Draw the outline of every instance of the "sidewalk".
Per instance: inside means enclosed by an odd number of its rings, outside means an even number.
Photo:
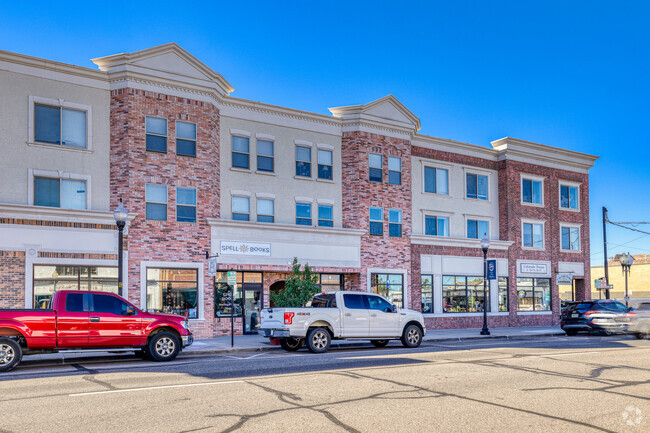
[[[482,339],[524,339],[545,336],[566,335],[558,326],[552,327],[518,327],[496,328],[490,329],[491,336],[480,336],[480,328],[472,329],[460,329],[428,330],[423,340],[424,346],[428,342],[463,341]],[[234,347],[231,347],[231,336],[226,336],[209,339],[196,339],[193,345],[183,351],[184,355],[195,355],[281,350],[281,346],[270,344],[269,340],[259,335],[234,335]],[[368,340],[334,340],[331,345],[332,349],[341,348],[372,347]],[[398,339],[390,345],[401,344]]]

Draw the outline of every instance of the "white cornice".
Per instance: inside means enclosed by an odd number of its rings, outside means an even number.
[[[499,155],[499,160],[513,160],[528,163],[542,165],[555,168],[585,173],[591,168],[599,157],[592,155],[554,147],[550,146],[509,137],[505,137],[491,143],[495,150],[497,150]]]
[[[409,130],[412,134],[420,129],[420,119],[416,116],[397,99],[392,95],[388,95],[384,97],[366,104],[329,108],[329,110],[335,117],[355,122],[364,121],[370,123],[378,123],[384,125],[389,125]],[[375,112],[369,113],[372,109],[384,104],[389,104],[406,118],[408,122],[380,115]]]
[[[429,245],[447,247],[474,248],[481,249],[481,240],[475,239],[435,236],[418,235],[415,234],[410,236],[411,242],[412,244],[425,245]],[[499,240],[491,240],[489,248],[497,250],[507,250],[515,242]]]
[[[494,149],[478,145],[442,138],[419,134],[416,134],[413,138],[412,145],[425,148],[480,158],[492,161],[497,161],[498,152]]]
[[[328,235],[349,235],[361,237],[367,232],[364,230],[336,228],[326,228],[288,224],[271,223],[246,222],[212,218],[207,218],[208,224],[213,227],[231,228],[248,230],[249,229],[262,229],[272,231],[297,232]]]
[[[35,206],[8,204],[0,204],[0,218],[23,219],[80,223],[99,224],[115,225],[115,220],[112,211],[101,211],[53,208],[49,207]],[[137,213],[129,213],[128,222],[132,222],[136,217]]]

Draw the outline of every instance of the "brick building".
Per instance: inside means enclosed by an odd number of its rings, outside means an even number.
[[[483,308],[488,308],[491,327],[559,323],[560,292],[555,276],[570,273],[576,298],[589,298],[589,171],[597,157],[511,138],[494,141],[491,148],[419,134],[420,120],[393,95],[362,105],[332,108],[329,116],[231,97],[234,89],[224,78],[174,43],[139,51],[94,59],[99,71],[0,51],[0,85],[6,97],[0,107],[0,118],[12,128],[0,140],[7,153],[1,164],[9,179],[0,189],[0,307],[38,307],[60,288],[107,290],[120,294],[142,308],[187,314],[198,337],[227,333],[232,310],[222,302],[228,270],[238,271],[235,312],[238,332],[254,332],[259,323],[259,309],[270,305],[270,292],[282,289],[294,256],[318,271],[322,290],[371,290],[385,295],[398,305],[423,311],[429,328],[480,327]],[[130,212],[124,244],[124,288],[117,288],[117,237],[111,211],[121,199]],[[484,235],[490,238],[489,259],[496,259],[498,279],[490,280],[488,300],[483,299],[483,254],[479,241]],[[216,277],[208,273],[206,253],[219,256]]]

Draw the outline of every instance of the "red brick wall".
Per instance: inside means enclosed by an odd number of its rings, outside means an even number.
[[[361,238],[361,270],[357,287],[364,291],[367,284],[367,268],[407,269],[407,278],[405,291],[411,278],[410,269],[411,254],[409,237],[411,233],[411,147],[409,141],[375,134],[357,131],[344,133],[342,139],[343,208],[343,228],[365,229],[367,233]],[[369,231],[369,207],[382,207],[384,211],[383,236],[370,236]],[[388,221],[389,209],[402,209],[402,238],[388,237]],[[383,183],[369,182],[369,153],[382,154]],[[401,185],[392,185],[388,183],[388,156],[401,157],[402,169]]]
[[[140,276],[140,261],[192,262],[205,262],[205,252],[210,250],[210,229],[205,218],[219,216],[219,113],[216,107],[209,103],[178,97],[128,88],[111,91],[111,208],[115,207],[121,197],[129,212],[138,213],[129,230],[128,248],[129,256],[129,300],[139,305],[141,297]],[[145,119],[147,115],[166,118],[168,123],[167,154],[147,152],[145,148]],[[145,186],[149,183],[168,186],[167,221],[146,221]],[[175,155],[175,120],[197,123],[197,158]],[[197,223],[176,222],[176,190],[179,186],[197,188]],[[204,322],[192,325],[198,337],[211,337],[214,329],[214,310],[212,298],[212,278],[207,276],[207,264],[204,268]]]
[[[0,308],[25,308],[25,251],[0,251]]]

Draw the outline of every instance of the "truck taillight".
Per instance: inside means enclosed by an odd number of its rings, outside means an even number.
[[[293,316],[294,318],[294,313],[287,312],[285,313],[284,314],[284,324],[288,324],[288,325],[292,324]]]

